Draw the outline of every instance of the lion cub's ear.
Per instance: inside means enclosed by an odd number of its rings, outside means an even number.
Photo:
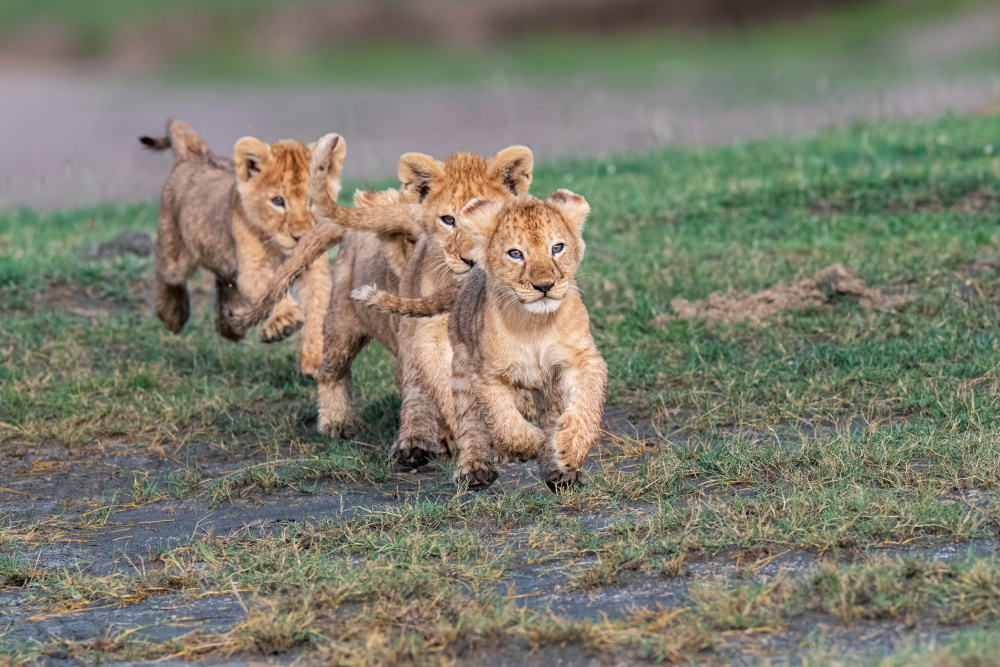
[[[241,182],[245,182],[261,171],[262,167],[271,159],[271,147],[254,137],[244,137],[237,141],[234,147],[234,160],[238,177]]]
[[[491,168],[495,176],[499,178],[507,189],[515,195],[525,194],[528,190],[532,181],[533,173],[533,152],[525,146],[513,146],[496,153],[491,162]]]
[[[439,176],[443,173],[443,164],[428,155],[417,153],[408,153],[401,156],[398,170],[398,174],[403,190],[408,190],[415,193],[419,202],[423,201],[430,191],[432,178]]]
[[[478,263],[483,261],[486,244],[490,236],[495,229],[498,221],[498,214],[503,205],[484,198],[476,198],[471,200],[464,206],[459,215],[458,225],[460,229],[469,235],[474,240],[474,248],[471,254],[471,259]]]
[[[310,169],[310,176],[318,188],[325,187],[327,194],[332,201],[337,201],[341,188],[340,177],[346,153],[346,142],[341,136],[335,133],[329,133],[310,146],[312,154]]]
[[[585,198],[566,189],[559,189],[552,193],[547,201],[558,209],[576,236],[580,237],[587,217],[591,209]]]

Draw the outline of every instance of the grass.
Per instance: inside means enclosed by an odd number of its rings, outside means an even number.
[[[729,147],[539,165],[532,191],[568,187],[585,195],[593,207],[580,279],[598,343],[610,367],[609,401],[639,425],[639,432],[615,431],[594,454],[589,487],[556,497],[539,484],[502,481],[494,493],[453,495],[447,463],[421,478],[420,491],[406,494],[386,455],[398,421],[392,359],[374,345],[355,363],[355,387],[368,427],[352,442],[315,434],[315,386],[297,376],[292,347],[225,343],[212,331],[210,295],[199,296],[192,321],[179,337],[164,331],[145,303],[153,267],[149,258],[80,263],[74,248],[132,228],[153,232],[156,206],[105,207],[47,215],[21,211],[0,214],[0,447],[41,453],[53,444],[84,455],[121,442],[136,456],[133,473],[86,507],[30,524],[11,520],[0,527],[0,596],[16,594],[28,607],[63,615],[170,595],[183,605],[208,596],[239,597],[246,619],[227,630],[150,643],[128,633],[74,643],[30,643],[0,628],[0,660],[18,664],[46,654],[128,659],[234,651],[249,655],[304,651],[328,662],[426,664],[499,646],[565,646],[609,658],[725,662],[741,651],[763,651],[762,637],[789,636],[810,664],[961,664],[974,659],[994,665],[1000,565],[982,551],[998,533],[998,365],[1000,118],[950,118],[926,124],[865,124],[802,141],[776,140]],[[180,502],[228,511],[251,499],[265,504],[331,490],[373,495],[330,517],[186,539],[143,555],[140,565],[102,573],[84,561],[48,566],[35,555],[77,533],[119,530],[137,506],[171,509]],[[839,261],[870,285],[914,298],[890,310],[869,310],[850,297],[751,323],[724,325],[677,319],[651,325],[677,295],[692,299],[795,282]],[[934,639],[903,645],[884,661],[850,640],[891,623],[924,629]],[[637,595],[647,583],[661,592],[640,610],[601,601],[607,616],[544,611],[607,593]],[[800,626],[801,617],[842,629],[833,645]],[[169,472],[150,472],[141,456],[173,460]],[[934,558],[949,544],[969,554],[943,562]]]

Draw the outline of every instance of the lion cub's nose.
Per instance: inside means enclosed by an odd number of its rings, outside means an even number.
[[[533,288],[538,291],[540,291],[544,296],[554,285],[553,281],[548,283],[540,284],[532,284]]]

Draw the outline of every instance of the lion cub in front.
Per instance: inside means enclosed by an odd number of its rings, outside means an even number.
[[[356,291],[353,297],[385,310],[415,316],[429,316],[450,309],[449,338],[454,351],[452,388],[457,422],[458,459],[455,472],[456,481],[471,488],[486,488],[497,478],[496,461],[510,456],[521,460],[536,459],[542,478],[552,491],[585,481],[580,470],[600,430],[607,382],[607,367],[590,333],[588,312],[580,297],[574,276],[585,251],[581,231],[590,208],[584,198],[566,190],[557,190],[546,201],[525,194],[502,203],[479,199],[471,200],[462,210],[457,223],[476,242],[472,257],[477,264],[460,286],[422,299],[397,297],[367,286]],[[519,389],[532,391],[538,415],[538,427],[527,421],[518,410],[516,396]]]

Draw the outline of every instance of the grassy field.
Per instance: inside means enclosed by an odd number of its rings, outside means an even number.
[[[132,257],[89,263],[77,260],[75,248],[132,229],[155,232],[155,205],[81,210],[43,216],[27,211],[0,214],[0,494],[6,516],[0,531],[0,662],[23,663],[40,656],[110,660],[175,656],[292,655],[343,664],[521,664],[580,664],[599,659],[753,664],[788,658],[813,664],[997,664],[1000,562],[992,555],[1000,523],[998,308],[1000,301],[1000,118],[949,118],[923,125],[863,125],[800,142],[777,140],[730,147],[540,165],[532,189],[538,195],[563,186],[585,195],[593,207],[580,282],[611,377],[605,436],[588,463],[589,487],[556,497],[532,476],[533,466],[509,465],[489,493],[456,495],[447,462],[416,473],[394,470],[386,455],[398,422],[392,359],[373,344],[355,364],[357,393],[369,428],[354,441],[328,440],[315,434],[315,386],[297,375],[292,347],[226,343],[212,333],[210,294],[196,290],[196,312],[182,336],[168,334],[150,312],[152,260]],[[669,305],[674,298],[702,299],[719,290],[736,297],[809,278],[835,262],[903,303],[881,310],[835,290],[807,308],[734,324],[681,319]]]

